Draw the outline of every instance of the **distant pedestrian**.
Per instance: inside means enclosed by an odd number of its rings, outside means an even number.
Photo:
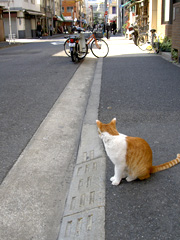
[[[106,38],[109,39],[110,38],[110,34],[109,33],[111,30],[110,23],[107,23],[106,26]]]
[[[42,38],[42,27],[39,21],[37,24],[37,34],[38,38]]]
[[[65,35],[67,31],[68,32],[66,25],[64,25],[64,31]]]
[[[115,36],[116,32],[116,24],[114,20],[112,26],[113,33]]]
[[[50,31],[50,36],[52,36],[53,28],[51,24],[50,25],[50,29],[49,27]]]

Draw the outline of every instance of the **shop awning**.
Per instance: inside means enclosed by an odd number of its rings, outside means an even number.
[[[55,19],[55,20],[63,22],[65,20],[61,19],[63,18],[59,16],[56,16],[52,18]]]
[[[41,12],[29,11],[26,10],[26,14],[27,13],[31,15],[41,16],[45,16],[46,15]]]
[[[61,18],[62,18],[64,22],[65,20],[63,14],[61,14]]]
[[[130,1],[129,1],[124,4],[119,6],[123,8],[124,7],[130,4],[132,2]]]
[[[73,22],[73,18],[70,16],[64,16],[65,23],[66,22]]]
[[[73,18],[70,16],[64,16],[62,13],[61,16],[54,16],[53,19],[58,21],[65,22],[73,22]]]
[[[144,0],[138,0],[140,1],[136,1],[132,3],[132,4],[128,6],[128,8],[132,7],[137,4],[144,2]]]

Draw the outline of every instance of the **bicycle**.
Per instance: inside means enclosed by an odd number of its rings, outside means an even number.
[[[137,44],[139,48],[143,51],[153,51],[157,53],[158,54],[160,49],[159,38],[156,33],[156,30],[155,29],[151,29],[150,31],[151,33],[149,36],[148,32],[144,33],[140,33],[138,37]]]
[[[78,43],[77,48],[78,54],[78,58],[81,59],[82,59],[87,55],[88,51],[88,45],[90,45],[91,52],[92,52],[95,57],[100,58],[98,57],[103,57],[103,58],[107,56],[109,51],[109,49],[108,45],[104,40],[100,38],[102,35],[99,38],[98,35],[100,33],[93,32],[92,33],[89,37],[85,39],[86,43],[86,52],[79,52],[80,47],[79,46],[79,40],[80,40],[79,36],[73,36],[75,40],[76,43]],[[72,57],[71,54],[70,45],[71,47],[70,40],[71,39],[73,38],[69,36],[68,35],[68,39],[65,41],[64,46],[64,50],[67,55],[67,56]],[[72,60],[73,62],[73,57]]]

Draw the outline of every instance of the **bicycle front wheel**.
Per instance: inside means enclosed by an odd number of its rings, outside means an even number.
[[[64,43],[64,50],[67,56],[71,57],[71,53],[69,45],[69,40],[70,42],[69,37]]]
[[[151,44],[147,41],[146,36],[139,36],[137,40],[137,44],[139,48],[143,51],[151,51],[152,49],[152,48]]]
[[[93,41],[91,45],[91,50],[94,56],[98,58],[101,57],[103,58],[107,56],[109,51],[109,48],[106,42],[102,39],[97,39]]]

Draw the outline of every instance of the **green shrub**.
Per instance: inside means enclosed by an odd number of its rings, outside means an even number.
[[[171,52],[172,43],[171,39],[166,36],[165,36],[163,40],[161,41],[160,42],[160,47],[161,51],[166,52]]]
[[[172,49],[171,56],[172,54],[172,58],[174,62],[178,62],[178,50],[176,49]]]

